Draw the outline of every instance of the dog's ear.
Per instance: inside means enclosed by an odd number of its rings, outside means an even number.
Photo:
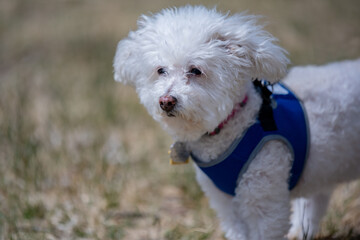
[[[277,39],[268,34],[262,36],[259,34],[258,36],[260,41],[256,42],[254,49],[251,49],[250,52],[251,60],[253,65],[252,74],[253,79],[263,79],[268,81],[271,83],[275,83],[279,81],[286,75],[287,71],[287,66],[290,62],[286,55],[287,53],[284,49],[276,45]]]
[[[228,52],[237,58],[238,62],[238,67],[242,69],[254,79],[263,79],[273,83],[278,81],[287,73],[287,66],[290,62],[286,55],[288,54],[284,49],[277,45],[278,40],[269,33],[263,29],[263,26],[257,24],[258,16],[254,16],[242,14],[237,14],[225,19],[223,27],[219,31],[218,36],[218,40],[223,41]]]
[[[121,82],[125,84],[129,84],[134,86],[137,77],[140,72],[138,67],[139,63],[137,62],[138,56],[136,42],[130,33],[128,38],[122,40],[118,43],[116,53],[114,59],[113,65],[114,69],[114,77],[115,81]]]

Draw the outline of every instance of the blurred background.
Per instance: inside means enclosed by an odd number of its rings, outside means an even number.
[[[112,62],[118,40],[125,38],[130,30],[135,30],[137,18],[142,14],[154,13],[163,8],[191,4],[200,4],[211,7],[216,6],[221,11],[234,13],[247,10],[252,14],[263,15],[262,23],[267,23],[266,29],[278,38],[281,46],[288,50],[292,65],[317,64],[360,57],[360,4],[359,0],[347,1],[311,1],[205,0],[201,1],[165,0],[140,1],[108,0],[40,1],[0,0],[0,239],[122,239],[157,240],[224,239],[214,213],[196,183],[191,164],[184,166],[169,166],[167,152],[172,141],[151,118],[140,104],[134,90],[113,81]],[[339,187],[334,194],[329,211],[322,226],[322,238],[355,239],[352,235],[360,234],[360,182],[353,182]]]

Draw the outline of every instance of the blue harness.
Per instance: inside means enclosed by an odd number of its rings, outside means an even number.
[[[280,140],[287,144],[293,155],[293,161],[288,182],[290,191],[296,186],[302,172],[307,158],[310,134],[309,132],[307,116],[302,104],[292,92],[282,84],[277,84],[273,86],[274,90],[270,97],[271,101],[270,109],[271,113],[270,122],[273,122],[274,127],[264,127],[264,121],[260,121],[258,116],[257,122],[252,125],[241,137],[235,140],[227,150],[218,158],[206,163],[202,161],[193,154],[190,155],[194,161],[199,167],[213,182],[219,189],[228,194],[235,196],[235,189],[242,176],[256,155],[261,149],[265,143],[271,140]]]

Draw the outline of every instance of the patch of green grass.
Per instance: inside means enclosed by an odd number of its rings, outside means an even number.
[[[106,202],[106,207],[109,209],[113,208],[117,208],[119,205],[119,200],[120,196],[118,192],[114,191],[108,191],[104,193],[104,197],[105,197],[107,204]]]
[[[108,226],[106,229],[106,235],[108,239],[117,240],[126,239],[124,238],[125,236],[124,230],[121,226],[117,226],[116,225],[112,226]]]
[[[44,218],[46,213],[46,209],[44,205],[40,202],[38,203],[32,204],[28,203],[23,210],[23,217],[28,220],[37,218],[38,219],[42,219]]]
[[[89,237],[88,236],[85,230],[80,226],[75,226],[73,229],[73,231],[76,237],[83,238]]]
[[[203,232],[192,228],[188,228],[182,225],[177,225],[177,226],[169,230],[165,233],[165,239],[168,240],[204,240],[208,239],[212,236],[213,232]]]

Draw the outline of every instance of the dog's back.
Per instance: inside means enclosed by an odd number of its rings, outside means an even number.
[[[292,88],[303,102],[306,108],[310,125],[311,139],[311,145],[309,154],[309,158],[302,177],[295,191],[295,195],[306,195],[308,191],[314,191],[329,187],[340,182],[348,181],[360,177],[360,65],[360,59],[353,61],[348,61],[333,63],[323,66],[314,66],[296,67],[292,69],[284,80],[285,83]]]

